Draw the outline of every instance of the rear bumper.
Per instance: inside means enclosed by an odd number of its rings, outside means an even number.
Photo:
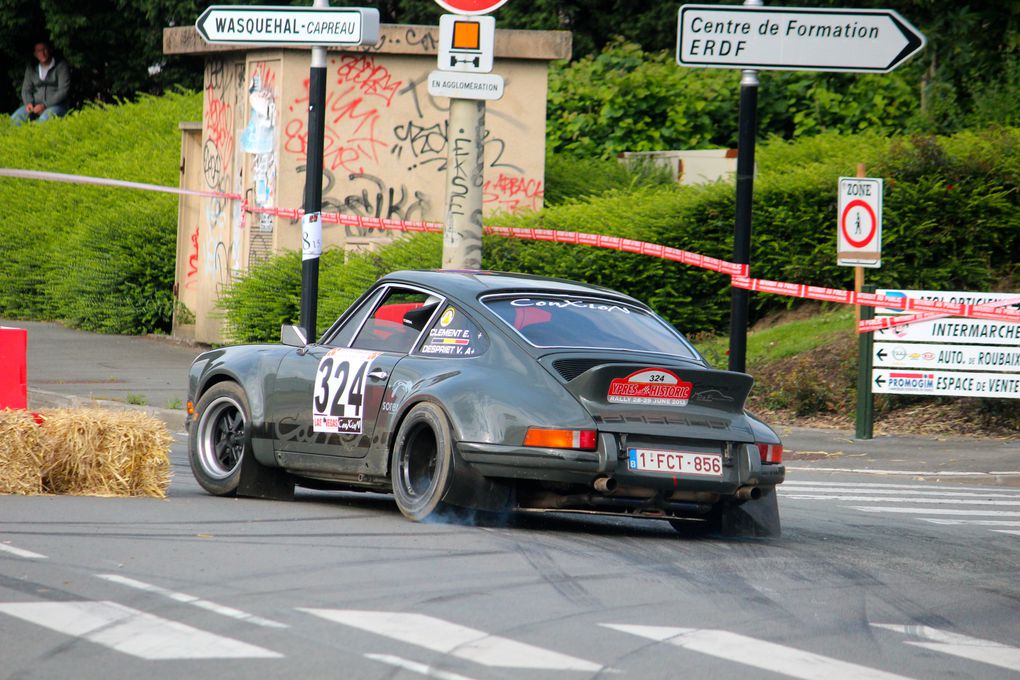
[[[781,464],[762,464],[756,447],[752,444],[734,444],[724,460],[723,474],[718,477],[689,476],[664,473],[632,471],[628,469],[626,459],[622,459],[614,435],[602,433],[598,451],[587,451],[511,446],[471,442],[462,442],[456,445],[461,458],[485,477],[531,480],[590,486],[597,477],[613,477],[619,487],[668,492],[683,491],[715,493],[724,496],[732,496],[742,487],[752,486],[771,487],[784,482],[786,468]]]

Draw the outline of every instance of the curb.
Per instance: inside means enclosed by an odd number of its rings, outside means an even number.
[[[172,434],[183,432],[185,420],[187,415],[184,410],[176,410],[140,405],[127,404],[119,401],[95,399],[34,389],[29,389],[28,393],[29,409],[33,411],[43,411],[47,408],[101,408],[115,410],[140,411],[159,419],[165,424]]]

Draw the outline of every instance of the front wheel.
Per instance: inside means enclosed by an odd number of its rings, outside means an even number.
[[[450,487],[453,477],[453,443],[451,429],[445,413],[435,404],[422,402],[412,408],[402,422],[394,443],[391,460],[391,474],[393,494],[399,509],[408,518],[415,521],[422,521],[447,508],[442,500]]]
[[[213,495],[226,496],[235,494],[240,480],[242,459],[251,450],[250,411],[245,393],[236,383],[222,382],[215,385],[202,395],[195,408],[197,416],[190,429],[189,446],[189,460],[194,477],[204,489]]]

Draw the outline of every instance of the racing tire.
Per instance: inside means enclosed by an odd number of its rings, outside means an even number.
[[[200,486],[212,495],[223,496],[232,496],[236,494],[241,476],[242,460],[252,455],[250,410],[245,392],[234,382],[222,382],[216,384],[202,395],[195,408],[196,417],[189,429],[189,460],[192,471]]]
[[[420,522],[436,514],[449,510],[449,506],[442,501],[454,480],[454,457],[452,431],[446,415],[437,405],[427,402],[422,402],[414,406],[402,421],[394,442],[391,458],[391,478],[393,495],[402,514],[409,519]]]

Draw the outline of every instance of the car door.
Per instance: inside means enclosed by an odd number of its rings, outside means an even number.
[[[275,444],[287,467],[312,469],[332,465],[325,460],[310,460],[309,456],[333,460],[343,469],[343,461],[364,458],[370,448],[372,434],[393,368],[413,347],[442,299],[427,292],[390,284],[371,296],[339,327],[328,332],[321,342],[287,353],[278,368],[270,412],[275,421]]]

